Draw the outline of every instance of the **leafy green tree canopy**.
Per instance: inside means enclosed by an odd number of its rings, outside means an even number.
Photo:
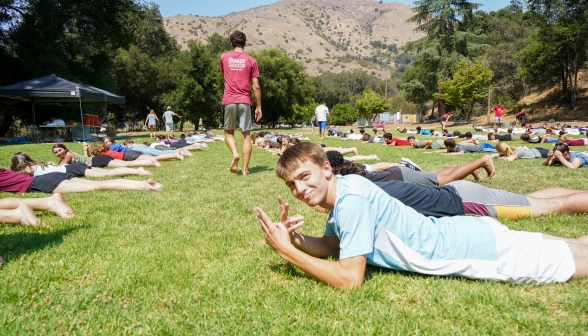
[[[465,112],[464,117],[469,120],[473,111],[473,107],[474,103],[482,100],[488,96],[488,85],[493,78],[493,74],[484,60],[480,58],[473,62],[463,58],[458,64],[457,69],[454,74],[452,79],[440,80],[438,85],[440,93],[435,94],[435,98],[443,99],[449,105],[458,107]]]
[[[354,123],[357,119],[358,114],[355,108],[348,104],[337,104],[331,109],[330,113],[331,119],[333,124],[338,125],[343,125],[350,124]]]
[[[358,113],[362,116],[367,119],[371,119],[373,115],[386,111],[389,109],[385,98],[378,95],[372,90],[368,89],[362,93],[362,95],[356,102],[356,108]]]

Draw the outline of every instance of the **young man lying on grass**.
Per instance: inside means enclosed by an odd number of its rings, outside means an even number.
[[[588,277],[588,245],[588,236],[577,238],[563,238],[535,233],[512,231],[490,217],[473,217],[461,216],[437,218],[424,216],[404,205],[361,176],[353,175],[338,177],[334,175],[324,152],[318,144],[302,143],[288,149],[278,161],[276,172],[286,183],[293,196],[310,206],[320,206],[330,211],[323,237],[309,237],[295,231],[304,224],[302,215],[288,216],[288,205],[280,198],[280,222],[274,223],[261,208],[254,208],[268,244],[283,258],[313,277],[338,288],[351,288],[360,287],[364,279],[366,263],[386,268],[432,275],[456,275],[475,279],[542,284]],[[340,261],[331,261],[320,259],[337,255]]]

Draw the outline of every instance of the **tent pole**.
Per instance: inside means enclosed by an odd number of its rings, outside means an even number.
[[[125,137],[128,138],[128,125],[126,123],[127,119],[126,121],[126,102],[125,100],[124,107],[124,114],[125,130]]]
[[[32,108],[33,120],[33,124],[36,124],[35,113],[35,99],[33,96],[32,101]]]
[[[80,114],[82,123],[82,129],[83,139],[86,140],[85,137],[85,128],[83,122],[83,113],[81,99],[81,93],[78,86],[77,88],[76,86],[76,90],[78,94],[80,110]]]

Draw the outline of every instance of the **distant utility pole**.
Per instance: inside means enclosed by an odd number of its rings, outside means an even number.
[[[487,124],[490,124],[490,120],[491,100],[491,95],[494,89],[501,89],[501,87],[497,86],[491,86],[489,83],[488,93],[488,97],[487,116]]]

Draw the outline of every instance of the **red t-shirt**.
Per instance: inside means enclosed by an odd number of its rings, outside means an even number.
[[[569,146],[584,146],[585,144],[583,139],[570,139],[572,140],[567,140],[565,143]]]
[[[33,181],[34,177],[23,174],[2,168],[0,168],[0,191],[5,192],[10,192],[23,193],[27,191],[30,185]]]
[[[256,60],[252,57],[243,52],[230,51],[222,54],[220,58],[220,70],[224,76],[224,92],[222,101],[222,105],[241,103],[252,105],[252,97],[250,87],[251,78],[257,78],[260,76],[258,66]]]
[[[495,117],[502,117],[502,114],[504,110],[504,107],[500,105],[495,105],[493,109],[495,112]]]
[[[395,142],[396,144],[396,146],[410,146],[409,140],[404,140],[396,138],[392,138],[392,142]]]
[[[124,153],[122,152],[116,152],[108,150],[98,153],[101,155],[106,155],[111,157],[115,159],[122,160],[123,160]]]

